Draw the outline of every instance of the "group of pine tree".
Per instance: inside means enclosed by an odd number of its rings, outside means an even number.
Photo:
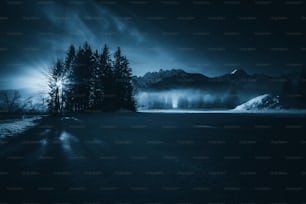
[[[129,65],[128,59],[124,55],[123,56],[119,46],[112,58],[107,45],[105,45],[101,54],[97,50],[93,51],[87,42],[76,50],[74,45],[70,46],[64,60],[58,60],[51,68],[49,72],[49,95],[48,108],[50,112],[55,115],[63,113],[94,111],[113,111],[123,109],[135,111],[135,102],[133,98],[133,93],[131,81],[132,75],[132,71]]]

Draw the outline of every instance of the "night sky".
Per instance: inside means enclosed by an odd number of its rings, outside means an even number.
[[[93,48],[101,50],[106,42],[113,52],[119,45],[130,61],[134,75],[142,75],[149,71],[156,71],[160,69],[183,69],[190,72],[199,72],[209,76],[218,76],[237,68],[243,69],[250,73],[263,73],[271,75],[278,75],[294,71],[298,71],[305,67],[306,55],[306,9],[305,2],[296,0],[288,1],[277,0],[239,1],[120,1],[65,1],[20,1],[16,0],[8,1],[3,0],[0,5],[0,89],[15,88],[31,88],[42,85],[45,81],[41,73],[58,58],[63,58],[68,47],[72,43],[79,47],[87,40]]]

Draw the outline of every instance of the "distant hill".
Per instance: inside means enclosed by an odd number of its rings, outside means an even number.
[[[136,91],[148,91],[161,90],[184,89],[198,89],[210,91],[221,92],[226,92],[230,90],[234,90],[238,92],[244,93],[248,92],[252,95],[260,95],[266,93],[272,93],[279,94],[283,85],[287,81],[286,77],[272,77],[265,75],[261,75],[257,74],[251,75],[241,69],[238,70],[236,69],[231,72],[221,76],[211,78],[199,73],[189,73],[179,69],[173,69],[171,70],[161,70],[158,72],[147,72],[144,76],[138,77],[133,77],[133,84]]]

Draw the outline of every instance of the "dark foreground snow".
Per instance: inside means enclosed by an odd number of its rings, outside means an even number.
[[[224,114],[220,113],[192,114],[105,113],[105,114],[87,114],[68,116],[64,118],[43,118],[38,126],[15,137],[7,138],[0,143],[0,203],[140,203],[273,203],[277,202],[300,203],[305,202],[305,170],[306,140],[304,135],[306,127],[306,116],[301,114],[297,115],[251,114]]]

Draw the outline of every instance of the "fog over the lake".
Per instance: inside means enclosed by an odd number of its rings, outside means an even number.
[[[251,98],[250,96],[238,96],[229,92],[226,93],[222,92],[219,93],[206,90],[196,89],[171,89],[173,90],[153,91],[141,91],[135,94],[136,103],[139,110],[152,109],[187,109],[210,108],[233,108],[243,102]]]

